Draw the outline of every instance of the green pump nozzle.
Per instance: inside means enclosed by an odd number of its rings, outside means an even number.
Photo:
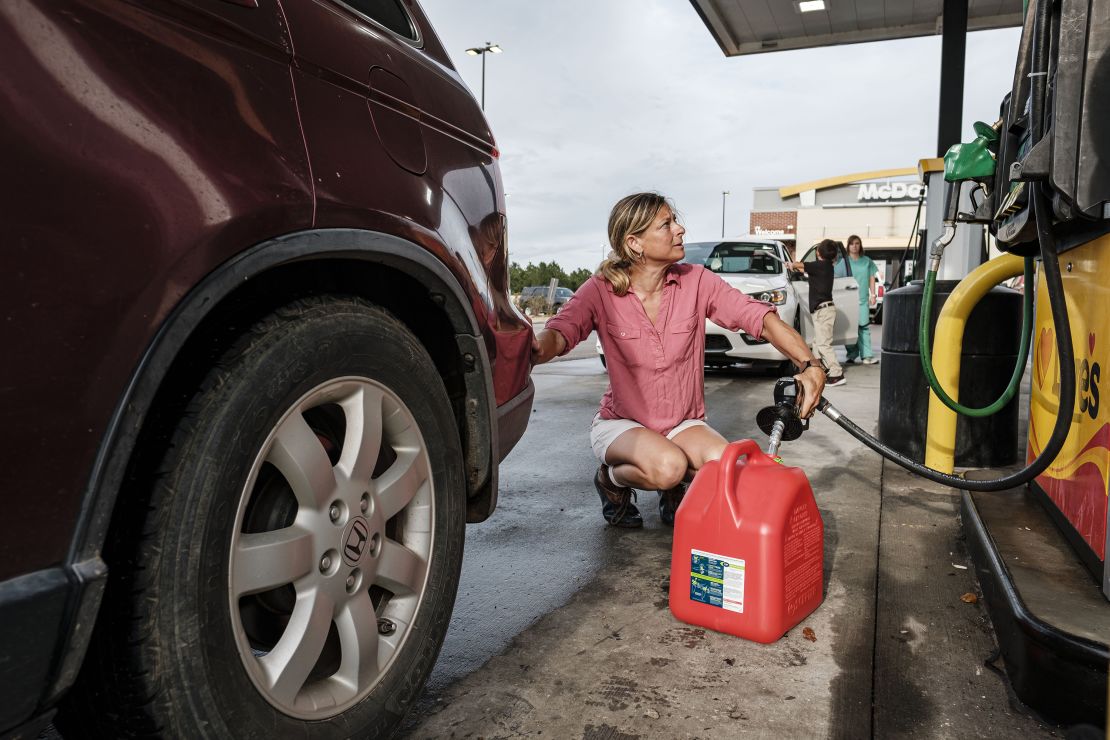
[[[981,181],[994,176],[996,165],[996,159],[992,149],[999,140],[999,134],[995,127],[978,120],[972,125],[977,135],[974,141],[952,145],[944,156],[944,178],[946,182],[960,182],[970,180]]]
[[[963,183],[969,181],[978,182],[986,187],[993,178],[996,167],[996,158],[993,150],[999,140],[998,129],[1001,125],[1001,120],[993,126],[978,120],[972,125],[977,135],[974,141],[952,145],[944,156],[944,179],[946,183],[944,198],[943,233],[932,245],[930,269],[938,270],[943,251],[954,238],[959,206],[959,195]]]

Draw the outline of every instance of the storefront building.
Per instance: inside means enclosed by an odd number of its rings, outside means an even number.
[[[904,249],[914,238],[913,230],[919,207],[921,211],[920,227],[924,227],[925,186],[921,184],[916,168],[902,168],[850,174],[788,186],[754,188],[749,229],[750,234],[779,239],[794,251],[795,257],[826,237],[845,242],[850,234],[859,235],[867,252],[887,252]]]

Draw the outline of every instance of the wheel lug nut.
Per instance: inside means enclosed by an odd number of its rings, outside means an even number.
[[[332,562],[330,556],[324,555],[320,562],[320,571],[325,572],[329,570]]]
[[[336,504],[332,504],[329,510],[329,515],[332,522],[336,522],[339,520],[341,512],[339,506]]]
[[[360,509],[362,513],[366,513],[369,508],[369,500],[367,496],[363,496],[363,497],[360,503]]]
[[[353,595],[360,589],[362,582],[362,575],[360,569],[354,568],[349,573],[345,580],[345,585],[346,591],[349,595]]]
[[[394,622],[386,618],[378,618],[378,630],[381,635],[389,635],[395,632],[396,626]]]

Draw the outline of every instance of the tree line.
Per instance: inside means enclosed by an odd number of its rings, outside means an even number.
[[[512,293],[519,293],[523,287],[538,286],[547,286],[552,278],[557,279],[559,286],[576,290],[594,273],[590,270],[585,268],[576,269],[568,274],[561,266],[554,262],[541,262],[537,266],[530,262],[524,268],[514,261],[510,265],[510,285]]]

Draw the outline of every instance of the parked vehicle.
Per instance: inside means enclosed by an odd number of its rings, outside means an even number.
[[[685,243],[685,263],[700,264],[720,275],[725,281],[754,298],[773,304],[782,320],[797,329],[806,337],[812,336],[813,328],[808,306],[808,285],[804,275],[788,271],[789,254],[783,244],[777,240],[755,237],[746,237],[736,240]],[[756,339],[744,332],[734,332],[721,327],[706,319],[705,363],[708,368],[734,365],[761,366],[779,372],[790,372],[793,364],[765,339]],[[846,344],[855,340],[857,306],[852,304],[850,309],[841,295],[836,295],[837,317],[834,329],[834,344]],[[836,278],[837,293],[844,293],[847,284]],[[596,344],[603,366],[605,361],[601,345]],[[852,326],[852,335],[847,334],[846,326]],[[815,259],[810,251],[805,260]],[[849,278],[853,288],[856,284]]]
[[[881,280],[877,280],[876,285],[876,304],[870,308],[871,322],[875,324],[882,324],[882,308],[886,290],[888,286]]]
[[[411,0],[107,3],[25,0],[0,4],[0,66],[4,71],[0,156],[8,172],[1,271],[5,278],[0,404],[5,448],[0,531],[0,733],[34,737],[53,709],[66,740],[73,737],[377,737],[396,727],[424,684],[447,630],[459,577],[465,522],[485,520],[497,504],[497,465],[525,431],[534,395],[529,376],[530,325],[510,303],[500,155],[479,106],[461,80],[419,5]]]
[[[528,309],[536,299],[543,305],[543,310],[550,313],[557,313],[575,293],[568,287],[555,287],[553,299],[548,300],[549,286],[530,286],[522,289],[518,300],[518,304],[521,310]]]

